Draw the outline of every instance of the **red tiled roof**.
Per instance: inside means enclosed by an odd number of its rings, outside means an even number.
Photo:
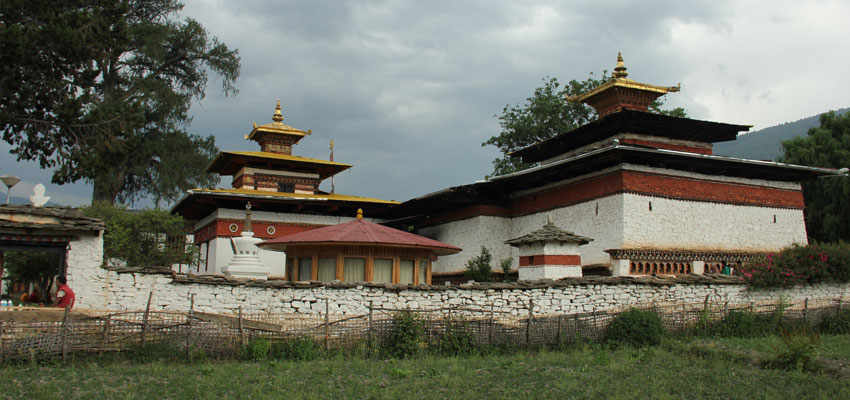
[[[287,245],[326,244],[367,244],[384,245],[392,247],[411,247],[429,249],[438,254],[451,254],[459,252],[461,248],[417,235],[366,221],[361,219],[345,223],[311,230],[263,242],[257,245],[267,250],[284,250]]]

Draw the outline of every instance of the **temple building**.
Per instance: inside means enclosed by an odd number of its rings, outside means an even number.
[[[201,260],[189,273],[222,275],[234,257],[234,238],[245,236],[274,251],[258,250],[261,263],[270,270],[269,278],[329,281],[358,279],[397,283],[460,281],[467,262],[484,246],[491,251],[495,264],[510,257],[514,270],[528,268],[518,276],[553,278],[598,273],[616,275],[669,275],[713,273],[722,263],[745,263],[753,257],[807,241],[803,211],[805,207],[800,182],[837,174],[828,169],[713,155],[713,143],[735,140],[738,133],[748,131],[750,126],[682,118],[647,112],[649,105],[660,96],[680,90],[680,86],[657,86],[631,80],[620,55],[611,78],[600,86],[567,100],[586,103],[597,111],[597,120],[510,154],[535,167],[487,180],[445,189],[400,203],[319,191],[319,183],[347,169],[352,165],[292,155],[292,147],[311,132],[284,125],[279,101],[271,124],[255,126],[245,138],[258,142],[261,151],[221,152],[206,171],[233,177],[231,189],[194,189],[172,209],[194,223],[194,241],[200,248]],[[335,239],[319,240],[342,229],[367,226],[353,217],[359,208],[379,224],[407,229],[450,247],[420,248],[411,253],[396,244],[384,243],[380,249],[371,244],[335,243]],[[242,235],[246,205],[252,206],[253,233]],[[371,225],[367,237],[379,229]],[[314,234],[307,231],[332,226]]]
[[[207,172],[232,177],[232,189],[192,189],[171,210],[194,224],[193,236],[200,253],[199,263],[190,267],[189,273],[221,275],[235,255],[233,239],[242,236],[246,218],[246,205],[251,205],[253,222],[253,237],[266,240],[353,220],[357,210],[362,209],[369,214],[378,214],[397,202],[378,199],[323,192],[318,188],[321,182],[351,167],[350,165],[327,160],[309,158],[293,155],[292,147],[311,133],[283,124],[283,117],[279,99],[271,123],[259,126],[255,123],[245,139],[257,142],[261,151],[223,151],[208,165]],[[271,269],[270,278],[285,278],[285,257],[281,252],[259,251],[262,264]]]
[[[742,159],[713,155],[713,143],[734,140],[739,133],[749,130],[749,126],[674,117],[647,112],[650,102],[667,93],[680,91],[680,86],[660,86],[645,84],[629,79],[621,55],[611,78],[601,86],[568,100],[583,102],[597,109],[597,120],[510,154],[536,166],[529,169],[416,197],[392,208],[387,217],[415,225],[419,234],[468,250],[441,258],[433,266],[435,281],[462,274],[466,263],[482,245],[490,249],[496,261],[511,257],[515,269],[536,267],[507,241],[535,232],[551,216],[553,225],[593,241],[581,246],[578,255],[585,270],[604,270],[613,275],[699,274],[714,270],[720,263],[744,263],[757,254],[774,251],[790,245],[808,243],[803,214],[804,205],[800,182],[836,173],[832,170],[764,161]]]
[[[355,220],[337,225],[320,228],[266,241],[258,244],[261,249],[286,252],[287,258],[286,276],[293,280],[331,282],[335,280],[343,282],[367,282],[394,284],[431,284],[431,264],[438,256],[458,253],[460,248],[407,232],[363,220],[363,211],[359,209]]]

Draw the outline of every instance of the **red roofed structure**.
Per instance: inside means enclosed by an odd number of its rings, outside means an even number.
[[[346,223],[310,230],[263,242],[257,245],[265,250],[285,251],[287,255],[287,267],[286,276],[293,280],[299,280],[359,282],[364,281],[382,283],[431,284],[431,263],[439,255],[446,255],[461,252],[461,248],[417,235],[363,220],[362,210],[358,210],[357,219]]]

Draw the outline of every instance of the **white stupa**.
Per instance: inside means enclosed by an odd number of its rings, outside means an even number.
[[[263,241],[263,239],[255,238],[252,228],[251,219],[251,205],[250,202],[246,204],[246,217],[243,229],[240,236],[231,239],[235,249],[235,253],[230,264],[222,269],[225,276],[237,278],[244,278],[266,280],[271,272],[270,268],[265,266],[261,263],[259,253],[260,249],[255,245]]]

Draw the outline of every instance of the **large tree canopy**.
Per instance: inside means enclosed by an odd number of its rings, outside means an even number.
[[[805,214],[808,236],[822,242],[850,241],[850,176],[828,178],[802,184],[806,207]],[[850,167],[850,112],[839,116],[832,111],[820,116],[820,126],[808,129],[807,136],[800,136],[782,143],[784,153],[778,160],[782,162],[839,169]]]
[[[532,167],[507,154],[574,129],[595,119],[597,114],[594,109],[582,103],[566,101],[567,97],[581,94],[606,82],[612,78],[604,70],[599,79],[592,74],[584,81],[572,80],[562,88],[556,78],[543,77],[543,86],[536,88],[532,97],[529,97],[524,105],[505,105],[501,115],[495,115],[499,118],[502,129],[500,134],[485,141],[481,146],[492,145],[498,147],[504,156],[493,161],[494,169],[492,176],[502,175]],[[662,102],[658,99],[650,105],[650,111],[667,115],[682,117],[686,116],[684,109],[661,110]]]
[[[64,1],[1,0],[0,8],[0,129],[19,160],[37,160],[43,168],[54,168],[53,182],[61,184],[84,180],[94,184],[93,201],[132,202],[143,196],[152,196],[156,202],[174,200],[188,187],[215,185],[217,177],[204,174],[204,168],[217,152],[213,138],[189,134],[186,130],[189,122],[188,111],[193,98],[204,98],[209,70],[220,76],[225,95],[236,94],[234,84],[241,68],[238,53],[208,34],[202,25],[191,19],[177,21],[176,15],[183,5],[173,0],[68,0]]]

